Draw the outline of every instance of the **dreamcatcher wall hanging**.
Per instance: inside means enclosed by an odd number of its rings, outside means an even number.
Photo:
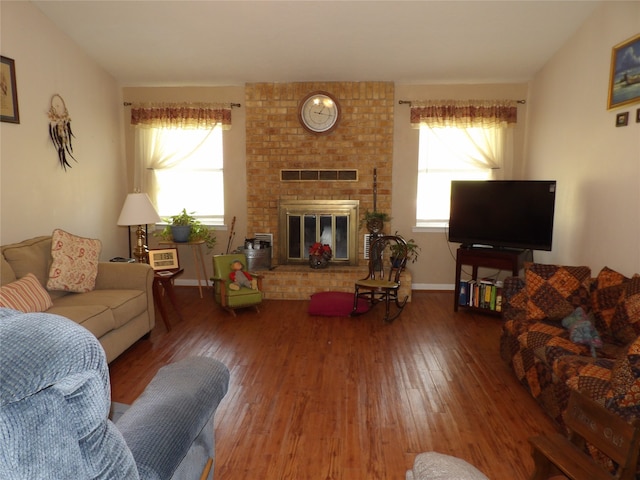
[[[50,121],[49,128],[49,133],[53,144],[57,151],[59,163],[66,172],[67,167],[72,168],[67,159],[67,156],[77,162],[73,156],[72,137],[75,138],[71,130],[69,114],[63,99],[59,94],[54,94],[51,98],[51,102],[48,116]]]

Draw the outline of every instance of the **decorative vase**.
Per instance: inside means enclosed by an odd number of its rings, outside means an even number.
[[[315,269],[319,269],[326,268],[329,264],[329,259],[324,255],[309,255],[309,263],[311,268]]]
[[[188,225],[184,226],[171,226],[172,237],[174,242],[181,243],[188,242],[191,231],[191,226]]]

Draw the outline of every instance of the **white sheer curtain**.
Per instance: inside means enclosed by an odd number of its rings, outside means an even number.
[[[472,167],[496,170],[502,168],[504,164],[504,159],[506,132],[501,127],[483,128],[437,128],[424,125],[421,129],[420,137],[421,145],[428,149],[428,156],[432,157],[446,152],[446,157],[458,163],[466,164]],[[428,163],[425,168],[429,168]]]
[[[496,144],[502,136],[493,129],[435,128],[423,125],[420,130],[416,212],[416,226],[444,226],[448,221],[450,205],[450,188],[452,180],[485,180],[501,178],[502,158],[495,153],[503,149]]]
[[[158,186],[156,180],[156,173],[177,167],[182,162],[191,156],[198,155],[200,150],[207,140],[213,133],[215,127],[204,130],[193,129],[186,131],[181,131],[179,140],[174,136],[170,135],[172,129],[148,128],[136,128],[135,137],[135,162],[134,183],[136,188],[147,193],[153,202],[157,203]]]

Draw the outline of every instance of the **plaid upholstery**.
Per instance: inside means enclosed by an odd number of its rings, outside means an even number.
[[[599,273],[592,285],[591,300],[593,311],[596,321],[596,328],[603,339],[609,339],[612,335],[611,325],[618,303],[625,293],[627,281],[629,283],[629,278],[605,266]]]
[[[611,330],[615,338],[623,343],[628,343],[634,340],[640,333],[640,276],[635,275],[627,284],[623,295],[616,306],[614,314],[611,320]]]
[[[503,325],[500,343],[501,357],[513,370],[517,378],[547,413],[562,426],[570,389],[578,389],[627,418],[640,416],[640,284],[640,275],[630,279],[606,267],[592,280],[588,267],[571,267],[535,264],[528,264],[525,270],[525,279],[513,277],[505,279],[503,293]],[[573,343],[569,338],[569,331],[561,326],[562,315],[571,313],[578,306],[593,311],[598,329],[605,343],[604,348],[598,350],[598,358],[594,359],[586,346]]]
[[[527,299],[527,316],[532,319],[537,320],[549,319],[554,320],[561,320],[570,314],[579,306],[588,307],[589,303],[589,289],[590,271],[589,267],[577,267],[537,264],[528,264],[525,268],[525,276]]]

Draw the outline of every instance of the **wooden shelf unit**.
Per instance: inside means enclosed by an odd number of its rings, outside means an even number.
[[[472,266],[472,280],[477,280],[479,267],[491,268],[498,270],[510,270],[513,276],[518,276],[520,271],[524,266],[524,262],[533,262],[533,254],[531,250],[527,249],[523,250],[519,249],[505,249],[486,247],[472,247],[462,246],[457,249],[456,262],[456,272],[454,290],[454,312],[458,312],[458,307],[466,308],[487,313],[500,314],[499,312],[485,308],[481,308],[463,305],[459,305],[461,275],[462,265],[468,265]]]

